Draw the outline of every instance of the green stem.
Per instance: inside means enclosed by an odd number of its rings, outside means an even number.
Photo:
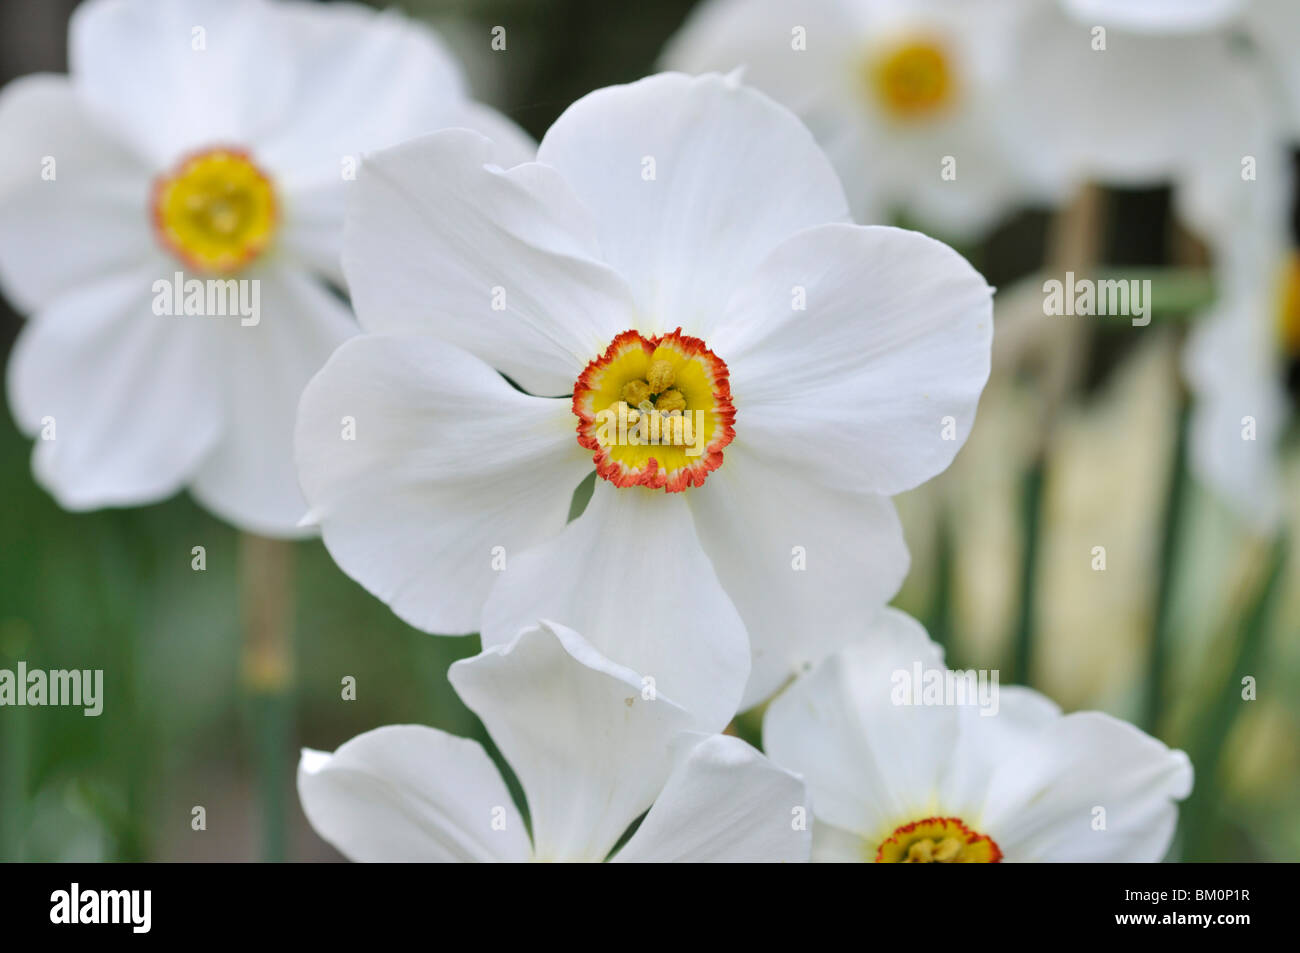
[[[1173,610],[1173,596],[1182,538],[1181,521],[1187,486],[1187,465],[1190,410],[1185,394],[1180,406],[1174,449],[1170,467],[1159,555],[1158,574],[1153,626],[1148,652],[1144,716],[1142,722],[1148,733],[1157,734],[1166,703],[1167,681]]]
[[[951,603],[952,599],[954,547],[950,522],[946,512],[940,508],[935,540],[936,545],[935,580],[927,627],[932,640],[944,648],[946,653],[951,653]],[[954,661],[949,657],[948,665]]]
[[[292,710],[294,597],[293,544],[241,533],[239,559],[243,633],[241,676],[252,716],[262,825],[263,861],[283,862],[287,855],[288,791],[291,785]]]
[[[1220,780],[1226,744],[1238,719],[1245,710],[1242,679],[1248,675],[1259,679],[1263,647],[1287,557],[1287,538],[1280,533],[1270,552],[1266,576],[1243,619],[1234,657],[1225,669],[1226,676],[1220,684],[1219,696],[1202,715],[1189,750],[1196,773],[1196,787],[1181,813],[1184,845],[1183,856],[1184,861],[1217,861],[1226,859],[1215,849],[1216,816],[1222,795]]]
[[[1022,525],[1023,537],[1020,582],[1020,604],[1013,648],[1011,681],[1029,685],[1033,658],[1035,617],[1037,602],[1037,570],[1043,522],[1042,517],[1046,464],[1045,457],[1040,454],[1033,462],[1025,474],[1022,498]]]

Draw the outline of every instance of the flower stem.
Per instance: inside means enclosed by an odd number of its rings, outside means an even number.
[[[243,638],[241,658],[241,683],[250,703],[256,756],[262,828],[263,860],[278,863],[286,858],[290,747],[292,720],[294,593],[294,545],[242,532],[239,541],[239,576]]]
[[[1284,533],[1279,533],[1268,555],[1263,579],[1251,604],[1241,617],[1236,649],[1230,664],[1221,669],[1225,677],[1215,680],[1219,687],[1218,696],[1202,714],[1188,749],[1196,775],[1196,787],[1181,812],[1180,822],[1183,832],[1183,861],[1224,860],[1226,855],[1215,844],[1218,827],[1215,816],[1222,799],[1221,777],[1225,751],[1235,725],[1245,708],[1242,679],[1247,676],[1259,678],[1263,647],[1287,558],[1288,542]]]
[[[1173,595],[1182,541],[1181,522],[1188,477],[1187,463],[1190,413],[1187,399],[1185,393],[1181,397],[1173,454],[1170,466],[1159,556],[1157,590],[1152,632],[1148,649],[1143,725],[1148,732],[1156,736],[1166,705],[1166,684],[1169,665],[1169,651],[1173,610]]]

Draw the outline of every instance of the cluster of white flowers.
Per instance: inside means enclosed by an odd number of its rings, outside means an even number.
[[[1247,3],[964,2],[713,0],[702,5],[665,52],[666,72],[583,96],[534,144],[505,118],[469,100],[457,67],[430,32],[390,13],[271,0],[89,0],[72,21],[70,76],[28,76],[0,93],[0,282],[30,317],[8,367],[10,407],[36,441],[35,476],[68,509],[142,504],[184,489],[240,529],[287,538],[317,530],[337,564],[414,627],[441,635],[481,632],[483,652],[450,668],[452,686],[483,723],[524,789],[529,825],[481,746],[424,726],[379,727],[329,753],[303,752],[298,789],[306,815],[324,838],[353,860],[836,860],[960,862],[1163,859],[1193,777],[1186,755],[1103,713],[1066,714],[1029,689],[1005,688],[995,713],[920,692],[901,700],[898,673],[942,671],[942,653],[915,621],[888,606],[908,572],[908,553],[891,498],[944,472],[968,437],[991,365],[993,290],[955,250],[917,232],[872,224],[895,210],[957,238],[986,228],[1013,202],[1057,199],[1080,178],[1177,179],[1194,222],[1233,220],[1260,203],[1216,182],[1241,179],[1212,148],[1188,163],[1184,135],[1213,92],[1249,141],[1263,112],[1231,105],[1251,80],[1227,42]],[[761,752],[724,732],[738,713],[767,703]],[[246,280],[259,289],[256,321],[211,312]],[[1111,24],[1107,60],[1091,60],[1089,18]],[[613,418],[665,427],[661,441],[607,428]],[[575,489],[595,472],[590,502],[570,521]],[[1032,148],[1014,125],[1041,107]],[[1124,149],[1089,122],[1124,126]]]
[[[662,65],[689,71],[743,68],[743,78],[794,110],[811,127],[850,190],[857,220],[872,223],[900,213],[930,231],[965,241],[982,235],[1017,204],[1059,205],[1087,181],[1122,187],[1172,186],[1177,215],[1213,250],[1220,301],[1188,343],[1185,374],[1199,397],[1193,429],[1193,465],[1200,476],[1257,529],[1276,526],[1284,498],[1298,495],[1281,484],[1277,456],[1282,437],[1300,413],[1300,272],[1294,218],[1296,164],[1291,159],[1300,129],[1300,73],[1292,49],[1300,34],[1300,6],[1290,0],[806,0],[705,0],[667,47]]]

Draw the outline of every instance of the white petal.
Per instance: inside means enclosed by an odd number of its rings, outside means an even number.
[[[299,488],[293,453],[294,424],[301,392],[339,344],[356,332],[355,324],[347,307],[313,278],[289,268],[269,268],[246,277],[260,282],[260,313],[255,324],[245,325],[243,317],[186,318],[214,322],[221,333],[220,353],[208,358],[220,361],[227,413],[222,436],[195,476],[191,490],[197,499],[221,518],[244,530],[275,537],[298,537],[314,531],[298,527],[308,508]]]
[[[1287,139],[1294,140],[1300,133],[1300,64],[1294,54],[1294,39],[1300,32],[1300,6],[1289,0],[1254,0],[1248,4],[1243,18],[1245,30],[1265,55],[1270,71],[1283,82],[1285,100],[1285,119],[1288,132]]]
[[[359,321],[371,331],[417,330],[434,333],[469,350],[537,395],[569,394],[585,365],[604,351],[614,336],[632,326],[635,317],[623,281],[593,258],[597,247],[594,230],[571,190],[554,170],[530,162],[507,171],[493,165],[495,145],[489,140],[468,130],[447,130],[369,157],[350,191],[348,221],[344,239],[344,266]]]
[[[687,503],[677,495],[637,487],[620,489],[598,478],[589,507],[555,539],[512,557],[484,607],[482,633],[484,646],[508,642],[532,616],[553,619],[578,629],[605,656],[653,679],[657,689],[691,712],[699,729],[710,733],[722,729],[736,712],[749,671],[749,650],[743,623],[699,543]]]
[[[753,668],[741,708],[746,709],[766,699],[793,676],[860,634],[863,619],[869,618],[895,595],[907,572],[909,557],[898,518],[889,498],[825,488],[792,479],[788,469],[767,464],[742,445],[734,443],[726,449],[723,466],[709,475],[704,485],[687,492],[702,545],[748,629]]]
[[[764,746],[773,762],[804,777],[818,820],[857,834],[877,845],[899,825],[934,814],[940,779],[958,737],[958,708],[893,703],[900,671],[911,677],[915,664],[924,670],[942,668],[942,653],[916,621],[896,610],[884,609],[859,640],[832,656],[777,697],[766,712],[763,729]]]
[[[1267,278],[1260,288],[1239,290],[1227,289],[1218,306],[1201,320],[1188,340],[1185,363],[1188,379],[1196,395],[1190,434],[1190,462],[1194,473],[1258,531],[1269,532],[1283,515],[1284,490],[1280,482],[1279,443],[1293,415],[1280,379],[1280,367],[1270,341],[1260,342],[1261,333],[1270,335],[1274,303],[1270,298],[1271,282]],[[1253,422],[1254,439],[1243,439],[1249,421]]]
[[[858,834],[844,830],[818,819],[813,825],[813,843],[810,861],[817,863],[860,863],[874,860],[878,847],[877,843],[869,841]]]
[[[450,118],[446,125],[471,129],[482,134],[493,141],[494,147],[491,157],[492,163],[505,169],[536,160],[537,142],[513,120],[494,108],[472,101],[465,101],[459,105],[455,115]]]
[[[211,318],[154,315],[152,284],[167,266],[155,263],[90,283],[58,297],[25,326],[9,359],[8,382],[10,405],[22,431],[37,438],[33,464],[37,478],[65,508],[79,510],[154,502],[174,494],[186,483],[217,439],[225,420],[217,364],[212,357]]]
[[[143,164],[97,127],[65,76],[35,75],[14,80],[0,91],[0,178],[0,287],[20,309],[31,312],[50,303],[56,295],[147,261],[155,247],[147,215],[149,173]]]
[[[1177,802],[1191,793],[1193,770],[1184,752],[1173,750],[1129,724],[1097,712],[1083,712],[1062,717],[1026,739],[1000,767],[991,780],[983,830],[997,842],[1007,861],[1154,862],[1162,859],[1172,839],[1177,819]],[[1098,808],[1104,808],[1105,829],[1094,829]]]
[[[304,749],[298,769],[297,782],[302,809],[318,834],[351,860],[365,862],[525,861],[531,853],[526,828],[497,769],[478,743],[423,726],[404,725],[379,728],[350,739],[332,754]]]
[[[216,145],[257,143],[289,115],[295,92],[292,59],[286,55],[292,35],[288,18],[277,12],[282,5],[258,0],[174,0],[165,4],[145,0],[93,0],[76,8],[69,26],[69,69],[79,92],[108,126],[118,131],[160,170],[171,166],[185,152]],[[316,16],[331,16],[324,8],[316,8]]]
[[[1079,21],[1089,25],[1097,24],[1144,32],[1161,33],[1195,32],[1223,25],[1241,12],[1246,5],[1246,0],[1064,0],[1066,10]]]
[[[362,154],[452,125],[461,125],[466,93],[462,70],[451,53],[432,30],[391,10],[378,12],[357,4],[318,5],[282,2],[274,6],[275,26],[280,30],[281,55],[292,64],[295,94],[291,111],[258,143],[258,155],[286,191],[326,183],[343,184],[343,160],[359,160]]]
[[[689,727],[689,715],[662,695],[647,699],[640,674],[606,660],[578,634],[560,625],[545,623],[522,632],[509,645],[486,648],[480,655],[453,663],[447,676],[466,705],[478,715],[519,779],[528,800],[536,859],[546,861],[602,861],[633,820],[650,806],[672,769],[672,740]]]
[[[1068,20],[1049,4],[1042,4],[1027,24],[1016,65],[1019,72],[1019,93],[1012,108],[1023,118],[1025,134],[1033,137],[1035,158],[1075,179],[1092,178],[1120,185],[1144,186],[1175,179],[1195,160],[1186,143],[1206,139],[1234,142],[1240,155],[1257,155],[1267,144],[1255,138],[1261,129],[1257,116],[1270,105],[1257,86],[1253,63],[1237,54],[1226,34],[1214,33],[1166,36],[1108,30],[1105,50],[1094,49],[1093,26]]]
[[[652,332],[682,327],[688,333],[705,337],[730,294],[776,244],[800,228],[848,218],[846,200],[834,171],[806,128],[789,111],[757,92],[717,75],[694,78],[665,73],[627,85],[597,90],[571,105],[543,137],[537,160],[558,168],[595,218],[603,258],[630,282],[641,313],[641,327]]]
[[[731,300],[723,325],[710,345],[728,364],[737,414],[735,443],[777,465],[830,486],[892,495],[916,486],[947,468],[968,434],[991,365],[992,291],[974,269],[952,249],[920,234],[892,228],[828,225],[800,233],[780,246]],[[795,289],[804,290],[806,310],[800,310]]]
[[[327,547],[339,566],[415,627],[447,635],[477,631],[484,600],[499,574],[493,565],[502,557],[511,562],[526,548],[560,531],[565,526],[573,490],[590,469],[590,455],[577,446],[574,419],[567,401],[531,397],[515,390],[500,375],[465,351],[425,335],[371,335],[352,339],[339,349],[303,392],[296,435],[300,480]]]
[[[802,781],[774,765],[753,748],[738,738],[715,734],[693,746],[675,767],[657,800],[638,829],[614,860],[622,862],[807,862],[811,844],[806,795]]]
[[[660,60],[665,69],[697,74],[712,72],[729,73],[739,68],[741,80],[773,97],[808,121],[851,80],[854,61],[863,54],[860,18],[854,16],[851,6],[832,0],[808,0],[795,6],[784,0],[707,0],[694,6],[680,29],[667,42]],[[802,29],[806,47],[800,49],[795,43],[796,28]]]
[[[1024,686],[990,686],[991,699],[978,699],[979,703],[959,707],[959,737],[944,768],[939,798],[943,814],[959,816],[969,824],[977,824],[984,814],[991,779],[999,768],[1021,756],[1025,740],[1044,730],[1061,717],[1060,707],[1043,695]]]

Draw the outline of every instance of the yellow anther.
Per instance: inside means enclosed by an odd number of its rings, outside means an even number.
[[[621,392],[621,396],[629,405],[636,406],[649,399],[653,392],[644,380],[633,380],[624,385]]]
[[[913,842],[908,848],[905,863],[933,863],[933,855],[934,841],[928,838]]]
[[[675,372],[671,363],[661,359],[652,362],[647,373],[646,381],[651,393],[661,394],[671,388],[675,380]]]
[[[683,411],[686,409],[686,402],[684,397],[678,390],[671,389],[660,393],[654,405],[655,409],[662,412]]]
[[[947,54],[941,45],[925,40],[917,40],[903,43],[873,58],[868,65],[870,80],[878,100],[887,112],[900,119],[912,119],[928,116],[941,110],[954,99],[954,81]]]
[[[933,851],[933,861],[939,863],[946,863],[954,861],[961,853],[962,845],[956,837],[949,837],[942,840]]]

